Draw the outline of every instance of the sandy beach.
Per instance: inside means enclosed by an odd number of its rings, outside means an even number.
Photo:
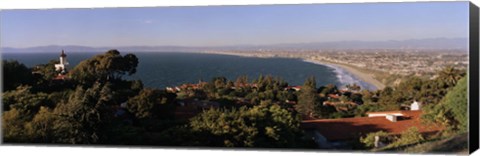
[[[354,68],[347,65],[335,63],[323,61],[317,60],[307,60],[311,62],[317,62],[315,63],[330,65],[339,67],[346,70],[347,71],[363,81],[373,85],[379,90],[385,88],[385,85],[379,81],[373,78],[373,75],[371,74],[364,73]]]

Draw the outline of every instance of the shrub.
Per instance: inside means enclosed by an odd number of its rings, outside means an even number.
[[[380,137],[380,141],[384,142],[388,140],[389,133],[383,131],[379,131],[377,132],[373,132],[366,135],[366,137],[362,137],[360,138],[360,142],[364,144],[367,147],[374,147],[375,143],[375,136],[379,136]]]
[[[411,127],[402,133],[400,137],[396,141],[389,145],[389,147],[394,148],[402,147],[403,146],[410,145],[414,144],[419,143],[425,140],[423,136],[421,135],[416,127]]]

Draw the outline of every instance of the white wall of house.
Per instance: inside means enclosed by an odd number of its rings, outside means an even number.
[[[374,113],[368,114],[368,117],[386,117],[388,115],[403,116],[403,114],[399,112],[397,113]]]
[[[386,115],[386,117],[389,121],[394,122],[398,121],[397,120],[397,116],[391,114],[387,114],[389,115]]]

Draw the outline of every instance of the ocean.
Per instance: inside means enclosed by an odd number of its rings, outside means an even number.
[[[290,85],[302,85],[309,76],[315,76],[318,86],[333,84],[341,87],[346,85],[355,83],[366,89],[376,89],[373,86],[361,81],[354,76],[342,69],[334,66],[329,66],[291,58],[264,58],[246,57],[226,55],[176,52],[142,52],[140,53],[133,53],[139,58],[139,64],[137,68],[137,72],[131,76],[126,76],[127,79],[140,79],[146,87],[157,88],[164,88],[170,86],[177,86],[186,83],[196,83],[200,81],[209,81],[215,77],[223,76],[233,81],[238,77],[243,75],[247,75],[250,81],[257,78],[261,75],[270,75],[283,78]],[[38,64],[45,64],[54,59],[58,60],[59,53],[6,53],[2,55],[2,59],[12,59],[17,60],[31,68]],[[68,69],[71,69],[81,61],[102,53],[67,53],[67,59],[70,64]],[[127,52],[121,52],[122,56]]]

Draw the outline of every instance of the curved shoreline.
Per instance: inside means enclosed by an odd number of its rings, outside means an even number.
[[[355,76],[361,80],[376,87],[376,89],[380,90],[386,87],[384,84],[377,80],[373,78],[373,75],[364,73],[354,68],[347,65],[337,63],[322,61],[318,60],[304,59],[304,61],[309,62],[321,64],[326,65],[336,66],[346,70],[348,72]]]
[[[343,69],[357,78],[362,81],[369,84],[374,86],[377,90],[380,90],[386,87],[386,85],[379,81],[373,78],[373,75],[364,73],[354,68],[344,64],[337,63],[325,61],[308,59],[304,58],[297,58],[303,60],[304,62],[308,62],[327,66],[331,66],[338,67],[342,69]],[[226,52],[218,51],[214,52],[210,51],[205,51],[201,53],[211,54],[230,55],[235,56],[246,57],[250,57],[267,58],[276,57],[270,55],[260,56],[253,54],[243,54],[231,52]],[[287,57],[281,57],[284,58],[289,58]]]

